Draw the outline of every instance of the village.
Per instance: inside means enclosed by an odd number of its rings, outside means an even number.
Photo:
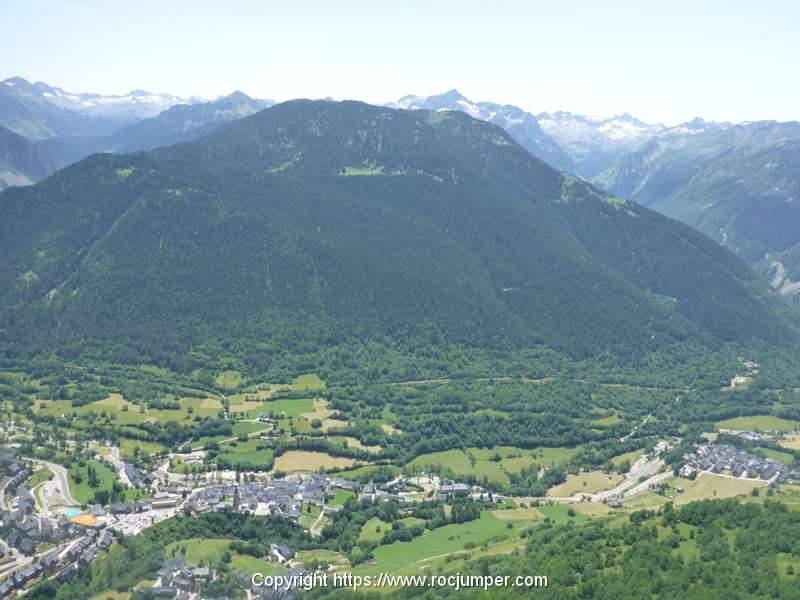
[[[58,507],[38,503],[25,483],[32,473],[30,463],[3,451],[0,455],[0,471],[3,475],[4,504],[0,510],[0,531],[4,532],[0,547],[0,599],[9,597],[35,580],[46,578],[67,581],[76,574],[80,566],[90,564],[120,536],[136,536],[149,527],[179,514],[187,515],[231,511],[263,516],[271,515],[299,522],[305,507],[319,507],[318,519],[309,528],[311,535],[319,535],[323,517],[342,508],[328,504],[339,489],[367,502],[393,501],[414,502],[424,497],[445,499],[470,496],[483,499],[491,497],[479,487],[451,481],[442,481],[433,476],[411,480],[403,477],[378,485],[372,483],[361,485],[353,481],[321,474],[294,473],[280,478],[267,478],[258,482],[237,481],[193,487],[187,486],[160,486],[155,474],[142,475],[133,465],[121,463],[119,468],[126,472],[131,486],[147,487],[150,481],[157,490],[149,500],[114,502],[105,507],[98,504],[88,505],[84,511],[76,506]],[[194,598],[199,587],[213,578],[213,569],[188,565],[184,559],[179,557],[166,562],[154,587],[155,597]],[[291,564],[295,551],[275,539],[266,558],[299,573],[303,570]],[[253,594],[262,594],[264,590],[253,588]],[[420,495],[423,486],[427,493]]]
[[[203,459],[199,451],[168,455],[146,470],[118,458],[117,448],[90,450],[112,466],[125,487],[137,493],[137,499],[119,499],[103,505],[98,503],[80,504],[71,496],[69,485],[60,465],[22,458],[7,450],[0,453],[0,600],[26,588],[33,582],[52,578],[61,582],[71,580],[82,566],[94,562],[121,536],[137,536],[148,528],[177,515],[199,515],[211,512],[227,512],[284,518],[300,524],[313,537],[319,537],[326,523],[343,507],[333,499],[342,494],[370,504],[378,502],[414,503],[432,499],[447,501],[463,497],[490,504],[530,502],[532,506],[542,503],[602,503],[612,510],[622,508],[628,500],[650,490],[659,494],[682,493],[681,488],[664,484],[674,475],[662,457],[680,442],[678,438],[659,441],[650,455],[642,455],[614,488],[594,493],[579,492],[569,497],[516,498],[494,493],[477,485],[441,478],[435,473],[399,474],[384,482],[358,482],[331,474],[300,472],[281,475],[216,470],[189,476],[171,471],[174,456],[180,456],[184,464]],[[710,442],[697,445],[684,455],[678,475],[689,479],[705,473],[773,485],[798,480],[799,475],[777,460],[752,453],[731,444]],[[191,599],[216,576],[213,566],[192,564],[179,554],[166,560],[152,586],[152,597]],[[295,550],[277,539],[269,543],[269,552],[263,558],[297,574],[303,573],[303,565],[295,560]],[[236,573],[253,598],[268,597],[265,590],[250,585],[246,573]],[[31,485],[34,471],[48,467],[57,477]],[[758,432],[740,431],[734,435],[746,442],[769,442]]]

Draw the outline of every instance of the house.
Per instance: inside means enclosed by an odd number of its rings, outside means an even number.
[[[101,536],[98,545],[101,549],[107,549],[112,544],[113,540],[113,536],[110,531],[106,530]]]
[[[95,547],[91,547],[82,554],[80,558],[80,563],[87,564],[93,561],[96,557],[97,553],[97,549]]]
[[[258,421],[262,423],[274,423],[274,418],[273,418],[271,413],[269,412],[261,412],[258,417]]]
[[[36,545],[34,541],[30,538],[21,538],[18,548],[21,553],[27,556],[32,556],[35,552]]]
[[[115,503],[111,505],[110,510],[111,514],[115,515],[124,514],[128,514],[133,512],[133,505],[129,502],[122,502],[120,503]]]
[[[295,552],[293,551],[285,545],[281,544],[270,544],[269,560],[283,564],[294,558]]]
[[[445,497],[461,497],[469,495],[471,488],[467,484],[459,483],[449,482],[440,487],[439,494]]]
[[[136,488],[140,488],[145,487],[145,482],[139,472],[135,467],[135,466],[129,463],[123,463],[123,470],[127,478],[132,486]]]
[[[151,501],[151,509],[155,510],[175,507],[178,503],[178,498],[166,496],[167,497],[155,498]]]

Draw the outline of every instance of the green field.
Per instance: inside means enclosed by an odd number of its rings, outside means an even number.
[[[643,450],[636,450],[621,454],[616,456],[611,459],[611,463],[614,467],[618,467],[626,460],[632,465],[644,454]]]
[[[261,441],[257,439],[250,439],[244,442],[232,442],[221,446],[220,451],[218,456],[234,465],[250,465],[262,467],[272,465],[273,455],[272,450],[267,448],[258,450],[257,447]]]
[[[158,454],[166,449],[163,445],[157,442],[124,438],[120,439],[120,452],[122,457],[131,460],[135,455],[135,450],[138,447],[141,454],[148,455]]]
[[[766,482],[742,480],[705,473],[701,473],[694,481],[678,478],[671,479],[667,481],[670,485],[684,487],[684,493],[677,495],[675,499],[675,504],[685,504],[692,501],[715,498],[721,499],[749,494],[753,488],[764,488]]]
[[[424,534],[409,542],[398,542],[388,545],[379,546],[374,552],[375,564],[365,564],[355,568],[353,573],[364,574],[374,574],[379,572],[398,573],[416,573],[424,563],[434,557],[463,551],[466,546],[479,546],[494,539],[500,541],[518,538],[521,531],[537,521],[528,519],[513,520],[496,518],[490,511],[484,511],[478,520],[460,524],[449,525],[433,530],[426,530]],[[512,529],[507,528],[511,521]]]
[[[259,572],[268,575],[275,574],[285,571],[284,567],[271,562],[248,555],[240,554],[230,549],[231,540],[219,538],[212,539],[204,538],[193,538],[171,543],[165,547],[166,556],[170,557],[183,554],[189,563],[196,565],[202,563],[206,565],[218,565],[224,552],[229,551],[231,556],[230,567],[249,574]]]
[[[213,417],[218,415],[222,409],[221,402],[212,398],[178,398],[179,409],[150,409],[145,406],[131,403],[118,394],[114,393],[101,400],[80,406],[73,406],[69,400],[39,400],[34,405],[34,413],[48,416],[75,415],[79,417],[71,424],[74,429],[83,429],[89,426],[90,418],[97,424],[104,422],[110,425],[125,426],[136,426],[147,422],[154,423],[166,423],[172,421],[184,426],[191,427],[196,417]],[[166,395],[165,400],[175,400],[172,396]]]
[[[334,497],[327,503],[331,506],[341,506],[345,504],[350,498],[355,496],[354,492],[346,491],[348,490],[336,489]]]
[[[621,475],[603,473],[598,471],[592,471],[568,475],[565,482],[553,487],[548,490],[547,495],[555,497],[569,497],[578,494],[586,493],[587,494],[608,490],[613,488],[623,480]]]
[[[314,398],[301,398],[299,399],[286,399],[267,401],[259,404],[258,406],[247,411],[248,418],[256,418],[263,412],[269,412],[276,416],[280,416],[298,418],[303,413],[312,412],[314,409]]]
[[[325,389],[325,383],[321,380],[319,376],[314,373],[301,375],[294,379],[290,387],[292,391],[321,391]]]
[[[420,455],[409,463],[410,468],[421,470],[449,470],[456,476],[473,476],[479,481],[484,480],[501,484],[509,482],[509,475],[516,473],[533,464],[552,466],[565,464],[580,448],[539,448],[531,450],[507,446],[498,446],[491,448],[468,448],[464,451],[459,449]]]
[[[794,460],[794,455],[789,453],[775,450],[767,448],[759,448],[760,452],[766,456],[782,463],[785,465],[790,465]]]
[[[377,541],[381,540],[386,532],[391,530],[392,526],[391,523],[385,522],[375,516],[363,525],[358,539],[367,541]]]
[[[242,374],[240,372],[233,370],[227,370],[218,374],[215,379],[215,384],[219,387],[227,389],[234,389],[238,387],[242,384],[243,380]]]
[[[752,416],[738,417],[721,421],[716,423],[717,427],[724,429],[759,431],[789,431],[800,430],[800,421],[784,419],[770,415],[758,415]]]
[[[588,518],[586,514],[578,510],[578,505],[573,506],[568,504],[553,504],[551,505],[537,507],[537,510],[556,523],[564,523],[572,521],[580,521]],[[575,513],[573,517],[570,513],[571,508]]]
[[[242,435],[248,435],[272,428],[270,424],[262,423],[254,421],[241,421],[243,422],[238,422],[233,425],[233,434],[237,436]]]
[[[71,494],[76,500],[82,504],[88,504],[92,502],[95,492],[99,490],[107,490],[110,492],[116,479],[116,474],[110,466],[102,462],[95,460],[87,460],[85,466],[81,467],[76,465],[68,470],[69,485]],[[95,469],[98,481],[98,486],[94,488],[89,486],[88,475],[88,466],[90,465]],[[80,471],[81,479],[80,484],[76,480],[76,473]]]

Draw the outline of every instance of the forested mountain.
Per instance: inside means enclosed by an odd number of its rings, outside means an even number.
[[[39,145],[3,127],[0,127],[0,190],[10,186],[27,185],[46,176],[56,169],[46,150]]]
[[[0,282],[4,352],[12,356],[55,349],[75,355],[103,348],[105,357],[134,361],[186,354],[194,344],[221,344],[242,355],[269,340],[307,341],[319,349],[350,336],[438,343],[448,340],[475,346],[504,348],[542,344],[580,356],[610,352],[633,357],[691,337],[710,346],[723,342],[783,344],[796,340],[796,322],[783,305],[742,261],[690,228],[631,203],[612,198],[533,157],[500,128],[456,112],[404,111],[351,102],[291,101],[226,125],[199,140],[135,155],[94,155],[31,187],[5,190],[0,197]]]
[[[575,174],[581,173],[573,160],[548,133],[543,130],[535,116],[514,105],[502,105],[491,102],[472,102],[454,89],[442,94],[425,97],[411,95],[401,98],[398,102],[389,104],[389,107],[407,109],[448,110],[456,110],[464,112],[475,118],[481,119],[503,127],[522,146],[538,158],[559,169]]]
[[[630,199],[689,224],[735,252],[761,272],[780,293],[786,296],[800,294],[800,234],[797,199],[800,180],[797,159],[800,146],[800,123],[755,122],[738,125],[710,122],[698,119],[672,127],[646,123],[626,113],[610,118],[590,117],[563,111],[535,115],[513,106],[487,102],[473,103],[455,90],[429,97],[407,96],[392,105],[399,108],[459,111],[502,126],[526,149],[552,166],[581,177],[618,196]]]
[[[151,149],[194,139],[209,132],[219,125],[250,115],[273,104],[272,100],[259,100],[251,98],[242,92],[237,91],[215,101],[202,103],[177,105],[153,117],[138,122],[116,132],[99,143],[99,151],[128,152]]]
[[[661,136],[652,140],[642,149],[624,157],[595,180],[603,187],[693,226],[738,254],[769,276],[774,286],[784,295],[796,294],[800,289],[800,190],[800,123],[757,122],[726,127],[708,127],[696,121],[694,130],[684,135]]]

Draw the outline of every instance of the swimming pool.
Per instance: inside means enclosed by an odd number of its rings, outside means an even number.
[[[68,517],[74,517],[80,515],[82,511],[78,508],[66,508],[62,510],[63,514]]]

